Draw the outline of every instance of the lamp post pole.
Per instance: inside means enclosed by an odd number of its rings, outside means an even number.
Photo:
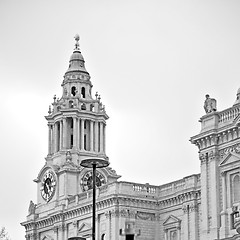
[[[95,221],[96,223],[95,219],[96,215],[95,217],[96,209],[95,205],[96,203],[96,164],[94,164],[92,165],[93,171],[93,176],[92,174],[93,178],[93,202],[92,211],[93,211],[92,215],[93,213],[92,218],[92,240],[95,240]]]
[[[95,227],[96,205],[96,168],[103,168],[108,166],[109,165],[109,161],[105,159],[101,158],[89,158],[81,161],[80,165],[83,167],[90,168],[92,168],[93,174],[92,173],[93,179],[92,178],[93,183],[92,187],[93,191],[93,196],[92,205],[93,203],[92,210],[92,240],[95,240]]]

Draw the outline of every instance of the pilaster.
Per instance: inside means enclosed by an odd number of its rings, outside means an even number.
[[[120,238],[119,233],[119,221],[120,213],[118,208],[117,208],[111,211],[111,213],[112,219],[111,217],[112,226],[111,231],[112,229],[111,234],[112,237],[111,240],[113,239],[116,240],[122,239],[124,238]]]
[[[198,213],[197,203],[198,202],[194,201],[189,204],[189,227],[191,231],[190,232],[190,239],[193,240],[198,240],[198,216],[197,211]]]
[[[183,231],[181,233],[181,239],[184,240],[192,240],[188,237],[190,237],[189,230],[189,205],[185,204],[184,204],[182,208],[183,211],[182,226]]]
[[[220,234],[221,238],[223,238],[227,237],[229,230],[228,232],[228,227],[227,223],[228,219],[227,206],[227,193],[226,176],[226,172],[222,172],[221,174],[222,180],[222,202],[223,200],[222,208],[223,208],[220,214],[221,219],[221,223]]]
[[[210,164],[209,165],[209,174],[210,174],[209,178],[209,182],[210,188],[209,195],[211,196],[210,200],[211,216],[210,214],[211,222],[210,231],[211,239],[218,239],[219,223],[219,175],[218,167],[219,161],[219,157],[218,152],[215,148],[214,150],[210,152],[209,157]]]
[[[208,193],[208,158],[206,153],[200,155],[201,165],[201,200],[202,224],[201,235],[200,239],[202,240],[206,240],[207,239],[207,235],[209,231],[209,212]]]

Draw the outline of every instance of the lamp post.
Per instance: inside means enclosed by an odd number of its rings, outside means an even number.
[[[92,205],[93,203],[92,210],[92,240],[95,240],[95,223],[96,205],[96,168],[103,168],[108,166],[109,165],[109,161],[105,159],[101,158],[88,158],[83,160],[82,160],[80,164],[83,167],[88,168],[92,168],[93,175],[92,173],[93,182],[92,186],[93,190],[93,198]]]

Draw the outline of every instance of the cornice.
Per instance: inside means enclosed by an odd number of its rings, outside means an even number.
[[[211,147],[217,146],[221,146],[228,143],[236,140],[239,139],[240,135],[240,131],[239,127],[233,126],[232,128],[228,128],[222,131],[222,130],[200,134],[190,139],[191,143],[196,145],[196,147],[197,145],[200,151],[205,150]]]

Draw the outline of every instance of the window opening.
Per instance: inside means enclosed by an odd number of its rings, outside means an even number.
[[[84,136],[84,150],[86,150],[86,133]]]
[[[82,98],[85,98],[85,88],[83,86],[81,89],[81,94]]]
[[[84,102],[81,106],[81,110],[86,110],[86,106]]]
[[[71,88],[71,92],[72,96],[75,96],[76,94],[76,87],[74,86]]]
[[[90,107],[90,111],[92,111],[93,113],[94,109],[94,104],[91,104]]]
[[[73,134],[71,134],[71,140],[70,147],[73,148]]]

